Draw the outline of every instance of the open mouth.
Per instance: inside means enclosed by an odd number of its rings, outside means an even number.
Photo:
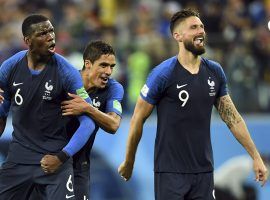
[[[202,46],[204,45],[204,37],[202,36],[198,36],[200,37],[195,37],[194,42],[195,45]]]
[[[109,78],[107,77],[101,77],[102,82],[105,84],[107,83]]]
[[[55,51],[55,43],[54,43],[50,45],[48,49],[51,53],[54,53]]]

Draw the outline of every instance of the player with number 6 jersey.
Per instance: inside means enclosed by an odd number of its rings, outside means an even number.
[[[0,105],[0,117],[2,122],[7,116],[9,109],[12,111],[12,123],[13,127],[12,140],[10,144],[7,158],[0,171],[0,199],[10,200],[13,199],[28,200],[33,188],[36,188],[42,199],[56,200],[71,199],[75,199],[73,184],[73,174],[72,161],[71,157],[80,150],[94,131],[95,125],[93,121],[90,117],[82,115],[78,117],[80,124],[78,128],[70,140],[67,134],[66,129],[67,118],[62,116],[61,106],[61,102],[68,99],[68,93],[77,94],[90,103],[91,101],[83,86],[82,80],[78,71],[64,58],[55,52],[55,38],[54,29],[48,18],[42,15],[34,15],[27,16],[22,25],[22,30],[25,42],[29,49],[19,52],[2,63],[0,70],[0,87],[4,92],[4,103]],[[1,123],[1,131],[5,124]]]

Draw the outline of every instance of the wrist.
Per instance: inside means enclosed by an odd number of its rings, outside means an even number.
[[[56,155],[61,162],[64,163],[71,157],[67,154],[69,153],[66,153],[66,152],[62,150],[63,151],[61,151],[58,153]]]

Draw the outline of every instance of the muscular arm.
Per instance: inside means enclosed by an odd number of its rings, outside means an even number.
[[[117,130],[118,129],[120,124],[121,118],[120,116],[113,112],[104,113],[85,101],[85,100],[78,96],[73,94],[69,94],[69,96],[73,98],[72,99],[67,101],[62,102],[62,107],[63,115],[80,115],[84,113],[88,115],[104,130],[109,133],[110,133],[114,134]]]
[[[131,121],[130,126],[127,143],[125,161],[120,165],[118,170],[120,175],[126,180],[129,180],[132,174],[133,166],[135,161],[135,157],[138,145],[140,141],[142,134],[143,127],[144,123],[151,113],[154,107],[154,106],[150,104],[145,101],[140,97],[139,97],[138,101],[137,101],[133,115]]]
[[[216,107],[222,120],[224,121],[234,136],[238,141],[247,151],[254,161],[254,169],[256,176],[256,180],[258,181],[262,181],[262,185],[264,185],[267,179],[267,171],[266,167],[265,167],[260,155],[256,148],[256,147],[251,137],[244,120],[238,112],[233,103],[229,95],[225,95],[225,96],[219,98],[216,103]]]

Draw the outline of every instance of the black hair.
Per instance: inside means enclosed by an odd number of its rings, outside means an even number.
[[[22,24],[22,33],[24,37],[29,36],[32,32],[33,31],[31,27],[31,25],[46,21],[50,20],[46,17],[42,15],[36,14],[32,14],[25,18]]]
[[[198,12],[189,8],[188,9],[184,9],[175,13],[171,18],[170,23],[170,30],[173,35],[173,33],[174,29],[176,25],[177,25],[184,20],[189,17],[194,16],[199,18],[200,17]]]
[[[86,47],[83,54],[83,60],[90,60],[92,64],[93,63],[97,60],[103,55],[107,55],[107,54],[111,55],[115,55],[115,53],[111,45],[106,43],[102,41],[92,41],[94,42],[90,42]],[[85,67],[86,66],[83,66],[83,71]]]

